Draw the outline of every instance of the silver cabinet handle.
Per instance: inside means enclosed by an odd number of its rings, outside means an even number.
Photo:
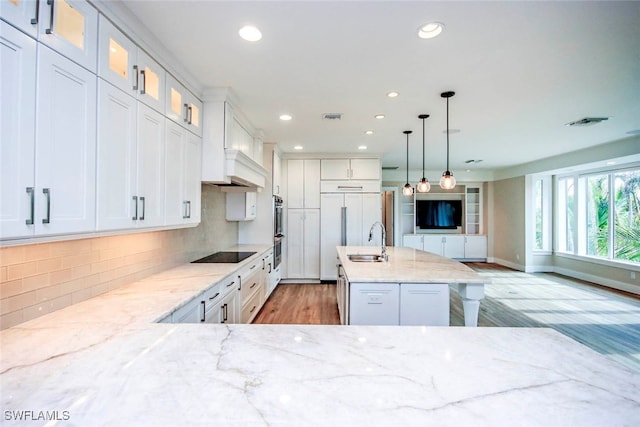
[[[238,285],[238,289],[240,292],[242,285],[242,280],[241,276],[238,276],[239,286]]]
[[[142,212],[139,219],[142,221],[145,220],[145,214],[146,204],[145,197],[143,196],[139,197],[139,198],[142,203]]]
[[[268,263],[268,273],[271,273],[272,271],[272,267],[271,263]]]
[[[188,113],[189,105],[185,103],[184,106],[183,104],[185,110],[184,117],[183,121],[187,123],[188,123]]]
[[[138,67],[137,65],[133,65],[133,71],[135,78],[135,82],[132,88],[135,91],[137,91],[139,86],[139,82]]]
[[[142,87],[140,91],[140,94],[145,94],[146,92],[146,81],[145,72],[144,70],[140,70],[140,75],[142,78]]]
[[[340,189],[345,190],[363,190],[363,186],[345,186],[340,185],[336,188]]]
[[[201,322],[203,322],[205,321],[206,311],[205,301],[201,301],[201,306],[202,310],[201,315]]]
[[[192,117],[193,111],[192,106],[189,106],[188,109],[188,120],[187,122],[190,126],[192,123]]]
[[[34,187],[26,187],[26,192],[29,196],[30,200],[30,218],[25,221],[26,225],[33,225],[34,223],[34,218],[35,198],[35,194]]]
[[[253,289],[253,286],[254,288],[257,284],[257,282],[254,282],[250,287],[249,289]]]
[[[54,14],[55,9],[54,0],[47,0],[47,4],[51,6],[51,8],[50,23],[49,28],[45,29],[45,33],[48,34],[53,34]]]
[[[213,300],[219,296],[220,294],[218,291],[216,294],[210,297],[209,298],[210,301]]]
[[[187,211],[187,205],[188,201],[183,201],[183,214],[182,218],[185,219],[187,219],[189,217]]]
[[[188,218],[191,218],[191,201],[187,201],[188,207]]]
[[[254,305],[250,311],[250,313],[253,313],[257,307],[257,306]]]
[[[35,17],[30,20],[30,22],[32,25],[36,25],[39,21],[39,12],[40,0],[36,0],[36,4]]]
[[[135,210],[134,217],[133,215],[132,220],[137,220],[138,218],[138,198],[137,196],[133,196],[132,198],[134,202]]]
[[[228,285],[226,285],[227,288],[230,287],[235,284],[235,281],[230,282]]]
[[[222,306],[223,316],[222,323],[226,322],[228,319],[227,314],[228,316],[228,306],[226,303]]]
[[[42,221],[43,224],[49,224],[50,222],[50,203],[51,199],[50,194],[50,189],[48,188],[43,188],[43,194],[45,194],[46,200],[46,216]]]

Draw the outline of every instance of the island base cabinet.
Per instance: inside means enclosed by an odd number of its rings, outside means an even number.
[[[399,293],[399,284],[395,283],[350,283],[349,314],[349,324],[354,325],[398,325],[400,304]]]
[[[449,284],[403,283],[400,286],[400,325],[449,326],[450,316]]]

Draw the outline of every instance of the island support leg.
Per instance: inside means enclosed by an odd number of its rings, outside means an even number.
[[[468,327],[476,327],[478,323],[478,319],[480,299],[484,298],[484,283],[467,283],[465,284],[457,284],[457,290],[462,300],[465,324]]]

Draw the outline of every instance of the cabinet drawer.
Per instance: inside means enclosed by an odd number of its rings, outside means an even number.
[[[219,304],[222,299],[221,284],[217,283],[208,289],[204,292],[201,298],[205,305],[205,311],[209,311],[214,305]]]
[[[250,323],[258,313],[261,307],[261,292],[255,292],[252,297],[248,300],[246,304],[244,304],[241,313],[241,323]]]
[[[223,297],[227,295],[234,290],[238,289],[239,285],[239,276],[235,275],[231,275],[220,282],[220,288],[221,296]]]
[[[260,279],[260,275],[257,270],[256,273],[252,274],[245,279],[243,279],[241,288],[240,292],[240,296],[241,304],[244,306],[251,297],[257,292],[258,292],[262,284]]]

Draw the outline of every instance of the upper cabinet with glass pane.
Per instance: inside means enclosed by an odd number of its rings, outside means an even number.
[[[39,4],[38,29],[38,40],[92,72],[96,73],[97,53],[98,13],[87,1],[69,0],[53,0],[47,1],[41,0]]]
[[[166,94],[166,108],[165,113],[167,117],[199,136],[202,136],[202,103],[189,91],[179,82],[167,73]]]
[[[98,73],[100,77],[127,93],[138,99],[151,107],[164,114],[165,110],[165,70],[132,41],[115,27],[111,22],[101,15],[99,22],[99,44]]]
[[[37,0],[0,0],[0,17],[18,28],[32,37],[37,38],[38,27]]]

